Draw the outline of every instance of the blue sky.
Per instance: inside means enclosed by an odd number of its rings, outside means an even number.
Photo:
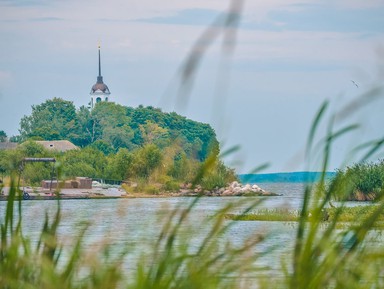
[[[235,49],[232,54],[223,54],[222,48],[224,28],[216,25],[212,29],[221,29],[218,36],[205,52],[186,107],[175,106],[180,79],[178,71],[195,42],[203,32],[228,10],[229,2],[220,0],[172,1],[91,0],[77,1],[0,0],[0,120],[0,129],[11,135],[16,135],[22,115],[31,113],[31,105],[38,104],[50,98],[59,97],[73,101],[77,107],[89,103],[89,92],[97,77],[97,43],[102,42],[102,74],[111,91],[111,100],[121,104],[135,107],[141,104],[161,107],[165,111],[174,111],[196,120],[210,123],[215,129],[224,149],[239,144],[242,149],[226,159],[241,172],[246,172],[263,163],[271,162],[267,172],[304,170],[302,155],[312,119],[325,98],[331,101],[330,111],[335,113],[348,103],[383,82],[384,32],[384,0],[359,1],[355,0],[315,1],[300,0],[245,1],[241,14],[241,22],[236,32]],[[380,109],[384,105],[379,97],[375,102],[363,107],[346,121],[362,123],[360,130],[335,143],[329,170],[342,166],[348,151],[360,142],[382,137],[383,116]]]

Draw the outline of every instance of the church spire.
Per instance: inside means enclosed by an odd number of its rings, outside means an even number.
[[[91,108],[93,108],[95,104],[101,101],[108,101],[108,97],[110,93],[108,86],[103,82],[103,78],[101,74],[101,47],[99,43],[98,48],[98,70],[97,83],[92,86],[90,94],[91,94]]]
[[[98,46],[98,62],[99,68],[98,66],[99,72],[97,79],[97,83],[103,83],[103,77],[101,75],[101,50],[100,52],[101,48],[100,43]]]

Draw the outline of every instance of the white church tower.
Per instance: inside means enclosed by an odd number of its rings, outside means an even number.
[[[100,50],[100,46],[99,44],[98,49],[99,73],[97,77],[97,82],[93,85],[90,93],[91,97],[91,101],[90,105],[92,110],[95,105],[95,104],[100,102],[103,101],[108,101],[108,96],[109,98],[110,93],[109,89],[107,85],[103,83],[103,78],[101,75],[101,67]]]

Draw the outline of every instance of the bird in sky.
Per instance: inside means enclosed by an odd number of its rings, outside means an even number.
[[[359,87],[355,81],[351,80],[352,84],[353,83],[358,89]]]

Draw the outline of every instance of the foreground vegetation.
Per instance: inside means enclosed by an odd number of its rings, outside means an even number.
[[[238,279],[224,277],[230,274],[243,275],[253,268],[254,256],[249,254],[255,246],[263,241],[263,236],[257,235],[236,246],[228,242],[220,241],[233,224],[224,223],[224,214],[244,203],[230,204],[221,210],[206,223],[199,226],[205,232],[198,243],[190,244],[188,223],[193,220],[192,212],[199,200],[198,198],[191,202],[187,209],[176,209],[165,219],[157,239],[152,241],[149,252],[143,247],[133,249],[124,247],[119,249],[105,240],[97,248],[89,247],[84,243],[84,237],[90,228],[88,222],[81,226],[77,225],[78,231],[77,237],[64,247],[59,235],[59,228],[62,216],[60,202],[57,203],[57,211],[53,214],[47,214],[37,241],[23,234],[22,201],[13,181],[5,212],[0,218],[1,226],[0,261],[0,288],[147,288],[234,288],[239,286]],[[134,273],[129,274],[123,270],[123,264],[128,262]],[[244,211],[252,210],[257,203],[253,201]],[[127,242],[133,237],[127,234]],[[240,257],[242,264],[237,263]]]
[[[347,208],[342,204],[337,208],[328,208],[336,189],[350,190],[343,180],[335,181],[331,187],[326,185],[326,165],[329,159],[331,144],[331,140],[348,132],[347,127],[335,132],[331,131],[316,147],[322,146],[324,150],[322,161],[324,172],[317,185],[308,183],[305,188],[303,203],[299,211],[291,213],[286,211],[284,215],[297,222],[293,229],[295,234],[293,247],[288,246],[282,258],[281,274],[264,276],[257,264],[260,255],[275,254],[267,245],[269,236],[257,229],[249,234],[249,238],[240,241],[228,239],[228,233],[238,222],[226,219],[234,211],[240,211],[239,216],[249,216],[250,211],[255,213],[264,200],[247,199],[235,204],[228,205],[199,225],[199,238],[195,238],[197,233],[190,224],[194,221],[194,208],[199,202],[199,198],[193,199],[187,209],[175,209],[162,223],[161,230],[148,249],[143,247],[123,248],[117,254],[113,244],[106,241],[95,251],[88,251],[84,238],[85,232],[90,228],[86,225],[80,227],[78,234],[71,244],[64,245],[58,233],[61,222],[61,210],[58,202],[56,214],[45,217],[40,236],[36,242],[23,234],[22,201],[16,201],[17,190],[14,182],[1,223],[0,274],[0,284],[2,288],[250,288],[256,285],[260,288],[383,288],[382,269],[384,265],[384,257],[380,241],[372,246],[369,240],[372,236],[380,239],[381,231],[376,232],[377,226],[383,219],[384,201],[379,198],[374,206]],[[317,128],[327,107],[326,102],[315,119],[309,138],[307,152],[311,153]],[[261,214],[270,219],[283,215],[283,211],[266,211],[260,210]],[[206,168],[217,160],[208,158],[204,168],[199,172],[196,183],[208,172]],[[123,265],[130,261],[132,270],[125,272]],[[324,211],[328,214],[326,227],[324,225]],[[135,237],[127,233],[127,240]],[[131,259],[133,254],[142,258]]]
[[[384,191],[384,160],[380,160],[376,162],[364,162],[355,164],[343,170],[338,170],[336,175],[329,185],[333,186],[334,196],[335,200],[341,200],[372,201],[381,197]]]
[[[362,205],[364,206],[342,207],[344,208],[330,207],[323,208],[321,221],[325,224],[332,222],[336,219],[341,223],[355,223],[362,219],[366,219],[377,210],[377,205]],[[269,221],[292,222],[297,222],[300,220],[301,210],[296,210],[282,209],[276,208],[278,209],[261,209],[245,214],[236,214],[230,213],[225,216],[227,219],[239,221]],[[374,224],[375,228],[384,228],[384,211],[377,216],[376,223]],[[310,212],[307,219],[310,220],[312,215]]]
[[[292,247],[281,244],[288,252],[281,256],[281,274],[263,275],[256,266],[260,255],[269,256],[274,253],[267,245],[269,236],[257,228],[249,232],[249,238],[244,240],[231,240],[226,233],[238,223],[224,218],[229,214],[240,210],[239,215],[245,216],[259,207],[263,200],[253,200],[251,204],[245,203],[248,199],[236,204],[230,204],[199,224],[200,240],[193,240],[197,233],[190,225],[194,220],[194,208],[200,199],[195,197],[186,210],[176,209],[162,222],[159,233],[148,248],[123,248],[119,253],[113,243],[103,240],[97,249],[91,248],[84,238],[86,231],[92,229],[86,224],[79,227],[77,236],[68,246],[57,232],[63,219],[59,201],[54,216],[49,214],[41,224],[41,232],[36,241],[23,233],[23,207],[21,201],[16,201],[18,184],[11,177],[11,189],[5,211],[0,219],[1,228],[0,259],[0,288],[151,288],[155,289],[170,288],[282,288],[299,289],[332,288],[384,288],[383,274],[384,258],[381,241],[373,246],[368,242],[369,236],[376,233],[374,229],[384,210],[384,201],[378,197],[376,205],[346,226],[338,228],[347,209],[343,205],[333,211],[327,225],[323,227],[324,211],[337,191],[346,196],[352,191],[343,178],[336,178],[332,186],[326,186],[325,179],[333,143],[341,137],[355,129],[356,125],[348,125],[335,129],[334,125],[335,115],[331,116],[325,135],[318,136],[318,132],[328,106],[326,101],[315,117],[309,134],[305,155],[309,172],[314,159],[321,160],[315,165],[323,172],[316,186],[307,184],[294,231],[294,243]],[[206,175],[210,179],[216,179],[212,170],[219,163],[217,153],[204,159],[193,180],[194,185],[202,181]],[[224,20],[228,27],[233,28],[239,13],[230,12]],[[91,158],[97,168],[97,157],[92,158],[91,147],[73,154],[85,154],[84,159]],[[127,273],[123,268],[124,262],[130,262],[132,270]],[[146,178],[150,178],[157,173],[156,169],[147,171]],[[127,240],[137,241],[134,234],[127,232]],[[193,75],[197,65],[191,65],[187,75]],[[221,31],[215,21],[214,36]],[[353,112],[354,108],[348,107],[347,114]],[[142,258],[131,259],[132,253]],[[368,147],[368,151],[377,147],[373,145]],[[199,58],[203,54],[199,46]],[[67,168],[62,169],[68,175]],[[17,163],[10,162],[17,168]]]

